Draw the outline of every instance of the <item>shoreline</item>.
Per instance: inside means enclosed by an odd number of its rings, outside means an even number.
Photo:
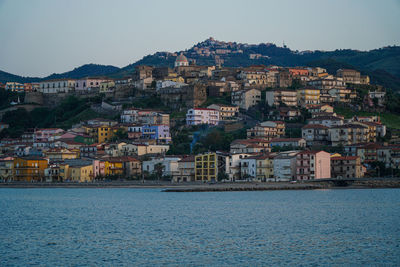
[[[355,180],[343,186],[336,185],[330,181],[309,181],[300,183],[280,182],[243,182],[211,183],[182,183],[160,182],[143,182],[120,181],[104,182],[82,183],[57,183],[37,182],[33,183],[23,182],[14,182],[0,183],[0,188],[29,189],[39,188],[41,189],[46,188],[50,189],[55,188],[64,188],[68,189],[89,188],[94,189],[121,188],[144,189],[159,189],[163,192],[218,192],[241,191],[264,191],[287,190],[306,190],[341,189],[371,189],[394,188],[400,188],[400,178],[394,178],[392,179],[365,179]]]

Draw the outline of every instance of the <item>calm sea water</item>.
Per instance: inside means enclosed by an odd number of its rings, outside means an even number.
[[[0,266],[40,265],[45,266],[77,266],[190,265],[235,266],[286,265],[400,265],[400,189],[291,191],[183,193],[164,193],[157,189],[0,189]]]

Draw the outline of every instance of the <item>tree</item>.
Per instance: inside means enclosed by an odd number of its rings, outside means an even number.
[[[228,174],[224,173],[226,172],[220,171],[219,170],[217,180],[220,181],[227,180],[229,178]]]
[[[114,141],[123,139],[127,139],[128,137],[128,133],[124,129],[120,128],[114,133],[113,139]]]
[[[154,165],[154,172],[156,173],[158,181],[159,181],[163,174],[163,172],[165,168],[165,167],[162,163],[158,163]]]
[[[25,109],[19,108],[19,109],[11,111],[7,111],[3,116],[2,118],[2,122],[9,124],[9,128],[4,130],[3,129],[2,137],[8,136],[14,138],[21,136],[26,129],[29,128],[33,128],[35,125],[32,120],[30,113],[28,113]]]

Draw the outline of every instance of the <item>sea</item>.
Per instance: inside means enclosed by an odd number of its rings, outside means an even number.
[[[233,192],[199,192],[178,193],[164,192],[160,189],[132,189],[128,188],[78,189],[74,188],[14,189],[0,189],[0,266],[339,266],[400,266],[400,189],[365,189]]]

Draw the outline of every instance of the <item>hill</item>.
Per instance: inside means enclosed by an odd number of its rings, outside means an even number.
[[[76,79],[88,76],[107,76],[113,78],[120,78],[132,74],[135,66],[140,65],[165,66],[173,67],[176,55],[181,52],[189,59],[196,62],[197,65],[215,65],[217,60],[223,61],[223,66],[232,67],[244,67],[254,65],[307,66],[319,66],[327,68],[328,72],[334,74],[338,68],[354,68],[359,70],[364,74],[370,75],[372,83],[379,83],[396,91],[400,91],[400,46],[390,46],[368,51],[363,51],[347,49],[343,49],[331,51],[295,51],[285,46],[281,47],[271,43],[251,44],[218,41],[212,38],[210,38],[184,51],[178,51],[174,53],[166,52],[158,52],[144,57],[140,60],[122,68],[117,67],[92,64],[84,65],[71,71],[60,74],[53,74],[42,79],[38,78],[23,77],[3,72],[0,72],[0,82],[13,81],[24,82],[58,78],[72,78]]]
[[[118,72],[120,68],[114,66],[108,65],[88,64],[84,65],[74,69],[71,71],[59,74],[55,74],[55,73],[43,79],[57,79],[64,78],[79,79],[84,77],[95,76],[106,76],[110,74]]]
[[[64,78],[79,79],[84,77],[93,76],[107,76],[113,73],[120,71],[120,68],[114,66],[108,65],[86,64],[64,73],[58,74],[55,73],[43,78],[33,77],[24,77],[12,74],[0,70],[0,82],[4,83],[7,82],[17,82],[21,83],[30,82],[39,82],[43,80],[57,79]]]
[[[16,75],[3,71],[0,70],[0,82],[4,83],[7,82],[17,82],[21,83],[30,82],[37,82],[41,80],[41,78],[33,77],[25,77]]]

